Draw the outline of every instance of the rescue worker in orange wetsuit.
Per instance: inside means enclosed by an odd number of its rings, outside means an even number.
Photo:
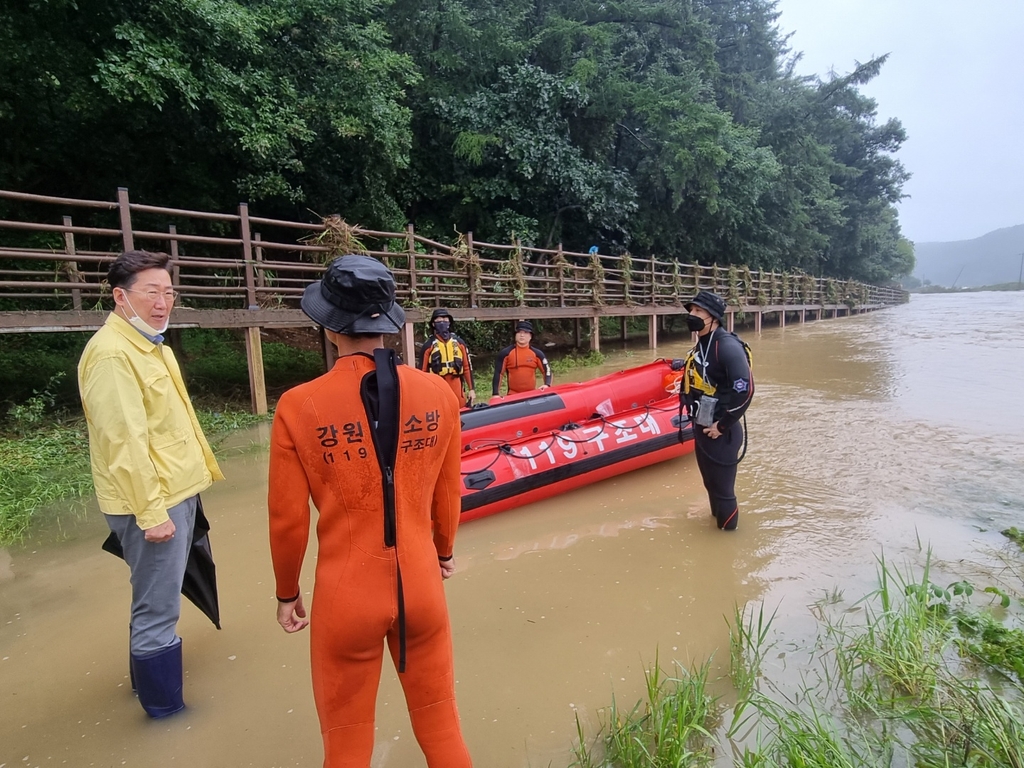
[[[383,348],[383,334],[399,332],[406,318],[396,301],[394,277],[384,265],[368,256],[346,255],[332,262],[322,279],[306,287],[300,306],[338,348],[339,358],[329,373],[286,392],[279,401],[272,428],[269,483],[270,540],[278,601],[277,619],[289,634],[311,625],[311,664],[314,696],[323,736],[326,768],[369,768],[373,750],[375,705],[385,641],[399,672],[415,736],[430,768],[470,768],[471,760],[461,734],[455,700],[451,633],[442,581],[454,574],[453,544],[460,513],[460,425],[458,404],[449,386],[437,377],[397,363],[394,351]],[[299,579],[309,533],[311,496],[318,511],[317,536],[319,544],[311,616],[307,619]]]
[[[500,351],[496,362],[492,386],[492,396],[500,398],[501,378],[507,374],[507,389],[509,394],[548,389],[552,382],[552,372],[546,356],[539,348],[531,346],[533,327],[528,321],[519,321],[516,326],[515,343]],[[536,372],[541,372],[544,381],[539,388],[536,384]]]
[[[464,341],[453,332],[454,321],[449,311],[443,308],[436,308],[432,313],[430,321],[431,334],[422,348],[420,355],[420,369],[441,376],[449,385],[459,400],[460,407],[472,406],[476,396],[470,354]]]

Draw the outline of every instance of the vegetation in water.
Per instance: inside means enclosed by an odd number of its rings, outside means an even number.
[[[551,360],[550,364],[554,374],[565,374],[572,370],[583,367],[589,367],[598,366],[604,363],[606,358],[600,351],[595,350],[591,350],[583,354],[576,352],[572,352],[560,358]]]
[[[627,710],[621,710],[614,699],[607,712],[607,722],[597,742],[589,745],[585,730],[577,715],[578,742],[575,746],[574,768],[599,768],[617,766],[624,768],[674,766],[707,766],[712,764],[714,756],[714,740],[712,735],[718,716],[715,701],[708,691],[709,663],[690,671],[676,665],[673,675],[666,675],[661,669],[656,658],[654,665],[645,670],[646,699]]]
[[[977,589],[964,579],[944,587],[932,582],[930,554],[919,572],[901,573],[879,557],[877,590],[849,606],[836,589],[812,607],[819,622],[819,636],[808,650],[798,684],[774,679],[767,658],[774,644],[771,616],[767,618],[762,606],[733,615],[729,674],[738,699],[731,709],[707,696],[707,668],[667,680],[657,669],[647,670],[647,699],[624,714],[615,700],[604,713],[602,729],[594,737],[579,723],[573,768],[683,768],[707,765],[710,753],[731,754],[736,768],[910,768],[1021,768],[1024,764],[1024,679],[1020,586]]]
[[[78,511],[82,508],[81,499],[93,491],[86,423],[82,417],[53,410],[64,375],[60,373],[53,377],[44,390],[37,392],[25,402],[11,408],[0,432],[0,547],[21,540],[40,513],[62,502],[58,514]],[[235,410],[197,410],[197,416],[213,448],[217,451],[224,437],[233,431],[251,426],[269,418]]]
[[[1015,543],[1024,551],[1024,532],[1015,527],[1011,527],[1001,532],[1006,538]]]

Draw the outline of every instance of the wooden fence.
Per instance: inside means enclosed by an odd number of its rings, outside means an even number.
[[[651,317],[650,343],[656,345],[656,317],[680,312],[682,303],[702,287],[726,298],[731,327],[735,313],[753,314],[758,331],[763,314],[776,313],[784,325],[787,312],[816,312],[818,317],[875,309],[907,301],[907,293],[897,289],[798,274],[681,263],[677,260],[589,254],[511,244],[475,242],[471,233],[453,233],[453,244],[438,242],[418,235],[410,224],[404,232],[384,232],[348,226],[337,215],[302,223],[250,215],[247,203],[240,204],[236,213],[212,213],[132,203],[127,189],[120,188],[115,201],[76,200],[0,190],[0,217],[8,200],[23,214],[20,220],[0,218],[0,333],[86,330],[98,327],[112,303],[103,281],[110,262],[122,251],[137,248],[166,251],[174,257],[173,281],[182,297],[173,317],[175,327],[246,328],[255,410],[265,410],[259,328],[311,325],[297,307],[304,286],[318,277],[329,260],[343,252],[361,252],[380,258],[393,270],[409,321],[402,339],[407,356],[413,347],[413,323],[425,319],[434,306],[448,306],[456,319],[505,320],[524,318],[591,318],[591,347],[599,347],[596,317],[645,315]]]

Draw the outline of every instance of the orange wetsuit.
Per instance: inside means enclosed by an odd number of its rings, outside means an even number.
[[[502,377],[507,374],[509,394],[531,391],[537,388],[535,375],[538,370],[542,375],[544,384],[550,386],[552,381],[552,372],[546,357],[540,349],[530,346],[522,347],[511,345],[498,353],[492,385],[492,394],[498,396]]]
[[[286,600],[299,593],[299,575],[308,537],[310,495],[318,511],[317,532],[319,548],[311,613],[311,660],[314,696],[323,734],[326,768],[369,768],[374,742],[374,712],[385,639],[399,671],[414,732],[431,768],[464,768],[472,765],[461,734],[455,702],[451,634],[438,559],[450,559],[460,512],[460,425],[457,403],[449,387],[437,377],[403,365],[391,366],[395,408],[377,401],[375,360],[365,354],[342,356],[329,373],[285,393],[279,401],[272,429],[269,487],[270,539],[278,596]]]

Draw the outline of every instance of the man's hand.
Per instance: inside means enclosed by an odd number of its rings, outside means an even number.
[[[151,528],[144,530],[144,536],[146,541],[152,543],[162,543],[168,541],[173,538],[176,529],[172,520],[168,519],[167,521]]]
[[[538,389],[538,391],[542,391],[548,389],[549,387],[550,386],[546,384],[542,384]]]
[[[467,406],[471,407],[474,403],[476,396],[475,390],[471,389],[468,393],[466,403],[467,401]]]
[[[445,580],[449,578],[454,574],[456,569],[454,557],[448,561],[439,560],[442,579]]]
[[[493,394],[491,398],[490,403],[493,403],[498,402],[503,400],[503,396],[497,394]]]
[[[722,433],[719,429],[719,424],[720,423],[716,422],[709,427],[708,427],[703,430],[705,435],[712,439],[716,439],[722,435]]]
[[[305,628],[309,623],[302,599],[301,595],[294,601],[284,603],[279,601],[277,609],[277,620],[286,633],[295,633]]]

